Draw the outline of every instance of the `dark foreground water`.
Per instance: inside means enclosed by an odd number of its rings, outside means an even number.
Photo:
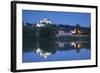
[[[86,60],[91,58],[90,42],[88,41],[72,41],[74,42],[70,41],[72,42],[67,41],[69,42],[65,41],[58,41],[46,39],[40,40],[35,41],[31,39],[24,39],[23,42],[23,54],[22,59],[23,63],[34,62],[39,62],[54,61],[60,61],[75,60]]]

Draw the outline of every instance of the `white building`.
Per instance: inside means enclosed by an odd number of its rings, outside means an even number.
[[[52,24],[52,22],[47,18],[42,19],[44,20],[40,20],[40,22],[35,25],[38,27],[42,27],[46,25],[47,24]]]

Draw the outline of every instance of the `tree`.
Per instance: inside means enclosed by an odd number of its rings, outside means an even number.
[[[57,26],[55,25],[45,25],[44,27],[40,27],[40,31],[39,34],[40,32],[40,37],[47,39],[55,39],[55,37],[57,30]]]

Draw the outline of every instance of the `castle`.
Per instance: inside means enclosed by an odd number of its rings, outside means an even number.
[[[47,18],[42,19],[44,20],[40,20],[40,22],[36,24],[36,27],[42,27],[48,24],[52,24],[52,22]]]

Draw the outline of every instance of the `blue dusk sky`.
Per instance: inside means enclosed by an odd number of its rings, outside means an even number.
[[[69,25],[75,26],[76,24],[80,24],[80,26],[85,27],[89,27],[91,24],[91,14],[90,13],[86,13],[72,12],[62,12],[48,11],[42,11],[28,10],[22,10],[22,19],[24,22],[25,23],[36,23],[34,22],[39,23],[41,19],[42,20],[46,17],[51,21],[52,21],[53,24],[58,24],[56,25],[60,24]]]

